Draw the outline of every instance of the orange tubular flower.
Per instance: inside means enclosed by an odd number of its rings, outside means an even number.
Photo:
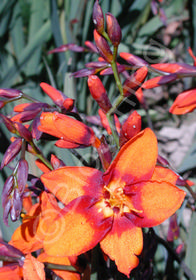
[[[196,89],[189,89],[179,94],[171,107],[169,111],[170,113],[180,115],[188,113],[193,111],[196,107]]]
[[[141,227],[152,227],[161,223],[175,212],[181,205],[185,196],[185,192],[177,188],[175,184],[178,176],[170,170],[156,165],[158,151],[156,138],[153,132],[147,128],[128,141],[120,150],[118,154],[105,173],[93,168],[83,167],[63,167],[41,176],[42,181],[48,189],[61,201],[66,205],[57,219],[61,224],[61,233],[57,236],[52,233],[54,225],[51,225],[48,229],[48,233],[44,240],[44,249],[47,254],[53,256],[71,256],[81,254],[91,249],[100,242],[101,248],[111,259],[115,261],[119,271],[128,276],[131,270],[137,266],[139,261],[137,256],[141,253],[143,246],[143,239]]]
[[[41,114],[40,121],[41,125],[37,128],[41,131],[47,133],[61,139],[56,142],[56,146],[63,148],[72,148],[85,147],[93,145],[95,145],[95,147],[98,140],[95,135],[92,129],[86,125],[81,122],[63,114],[56,112],[50,113],[52,112],[44,112]]]

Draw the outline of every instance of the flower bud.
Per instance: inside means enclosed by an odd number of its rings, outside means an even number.
[[[107,31],[109,37],[111,41],[114,46],[118,46],[121,40],[122,36],[122,34],[120,26],[116,18],[110,13],[106,13],[106,17]]]
[[[113,55],[107,42],[96,30],[95,28],[94,33],[94,39],[97,47],[101,56],[109,63],[111,63],[113,59]]]
[[[98,53],[97,46],[96,48],[95,44],[90,41],[86,40],[88,41],[85,41],[85,45],[91,52]]]
[[[15,187],[13,196],[12,200],[13,198],[13,203],[12,207],[10,211],[10,217],[13,222],[19,219],[22,208],[22,199],[20,195],[19,190],[20,189],[16,188]]]
[[[2,117],[3,122],[8,130],[12,133],[16,133],[16,128],[14,127],[14,123],[11,121],[13,120],[11,120],[5,116],[1,114],[0,115],[1,119]]]
[[[120,57],[127,61],[129,64],[139,66],[137,67],[148,66],[148,63],[144,60],[137,56],[129,53],[121,52],[120,55]]]
[[[3,157],[3,159],[1,163],[1,167],[0,167],[1,169],[5,166],[9,164],[17,155],[20,152],[22,144],[22,139],[18,138],[15,141],[10,144]]]
[[[23,193],[27,182],[28,174],[28,162],[25,160],[24,159],[20,159],[18,164],[17,177],[18,188],[20,192],[21,195]]]
[[[64,100],[63,105],[63,106],[66,110],[68,112],[72,111],[72,110],[74,107],[75,100],[70,98],[68,98]]]
[[[88,85],[90,92],[92,96],[98,104],[101,109],[106,113],[109,111],[112,106],[108,97],[105,89],[100,79],[95,75],[90,75],[88,78]]]
[[[4,185],[1,197],[2,201],[2,206],[4,209],[8,200],[8,198],[12,191],[14,186],[14,178],[11,174],[6,180]]]
[[[126,80],[123,86],[123,95],[126,97],[134,93],[139,88],[141,84],[147,76],[148,70],[146,66],[142,67],[136,71],[127,79]]]
[[[106,170],[107,170],[112,160],[112,155],[108,144],[104,136],[105,135],[103,135],[100,142],[100,145],[96,147],[103,167],[105,171]]]
[[[129,116],[122,126],[122,129],[121,129],[119,141],[120,147],[126,143],[129,140],[133,137],[138,133],[141,131],[141,116],[136,112],[138,111],[134,111],[133,113],[129,115]]]
[[[5,89],[0,89],[0,97],[11,99],[11,98],[15,98],[19,97],[18,98],[22,96],[22,92],[19,90],[15,89],[11,89],[3,88]]]
[[[51,163],[53,168],[55,169],[65,166],[64,162],[58,158],[58,157],[53,154],[51,156]]]
[[[22,138],[24,138],[27,142],[31,142],[32,141],[32,137],[31,133],[25,126],[20,123],[16,122],[15,124],[14,122],[14,125],[16,129]]]
[[[98,33],[102,34],[104,30],[104,19],[103,12],[98,0],[96,0],[94,5],[93,8],[93,13],[92,18],[93,16],[93,22]]]

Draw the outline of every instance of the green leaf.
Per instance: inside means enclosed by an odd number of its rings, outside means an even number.
[[[18,58],[17,63],[13,62],[9,67],[7,71],[2,78],[3,79],[0,81],[0,85],[3,89],[4,86],[6,88],[11,86],[16,80],[19,76],[24,67],[32,56],[35,50],[41,46],[43,42],[47,41],[50,35],[50,30],[51,22],[48,20],[39,30],[34,36],[33,40],[29,43],[27,45],[24,49],[23,51]]]

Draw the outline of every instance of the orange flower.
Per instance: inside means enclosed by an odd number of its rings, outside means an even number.
[[[43,112],[41,115],[40,119],[41,125],[37,128],[41,131],[47,133],[61,139],[56,142],[56,146],[63,148],[73,148],[84,147],[92,145],[95,145],[97,139],[94,134],[93,130],[89,127],[81,122],[63,114],[56,112],[50,113],[52,112]]]
[[[48,229],[48,233],[44,240],[44,247],[46,254],[54,256],[68,256],[81,254],[91,249],[100,242],[101,248],[111,259],[115,261],[119,271],[128,276],[131,270],[137,266],[139,261],[137,256],[141,253],[143,246],[143,239],[141,227],[152,227],[161,223],[170,216],[180,207],[185,196],[185,192],[177,188],[175,184],[178,176],[168,169],[161,167],[156,167],[157,155],[157,141],[153,132],[149,129],[145,129],[130,140],[123,146],[114,160],[108,169],[105,173],[93,168],[83,167],[63,167],[41,176],[41,180],[50,191],[55,194],[57,198],[67,205],[61,212],[57,219],[61,224],[61,234],[57,236],[52,233],[54,225],[51,225]]]

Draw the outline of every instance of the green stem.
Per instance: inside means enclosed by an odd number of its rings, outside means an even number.
[[[27,96],[24,92],[22,96],[22,97],[27,100],[35,103],[38,103],[41,102],[33,98],[28,95]]]
[[[30,144],[34,152],[39,159],[51,170],[53,170],[53,168],[50,162],[45,158],[41,152],[35,145],[33,141],[32,141],[28,144]]]
[[[111,129],[114,140],[118,148],[119,148],[119,136],[116,129],[114,117],[113,113],[111,116],[111,114],[107,114],[107,117],[110,128]]]
[[[114,46],[113,59],[111,63],[111,65],[114,75],[114,76],[116,83],[121,95],[123,95],[123,89],[122,84],[120,80],[120,78],[117,67],[116,59],[117,55],[118,47],[116,46],[115,48]]]
[[[104,30],[101,35],[110,43],[112,43],[108,35]]]
[[[73,272],[80,274],[75,268],[69,265],[62,265],[51,263],[43,263],[45,264],[47,268],[51,269],[55,269],[60,270],[69,271],[75,273]]]

